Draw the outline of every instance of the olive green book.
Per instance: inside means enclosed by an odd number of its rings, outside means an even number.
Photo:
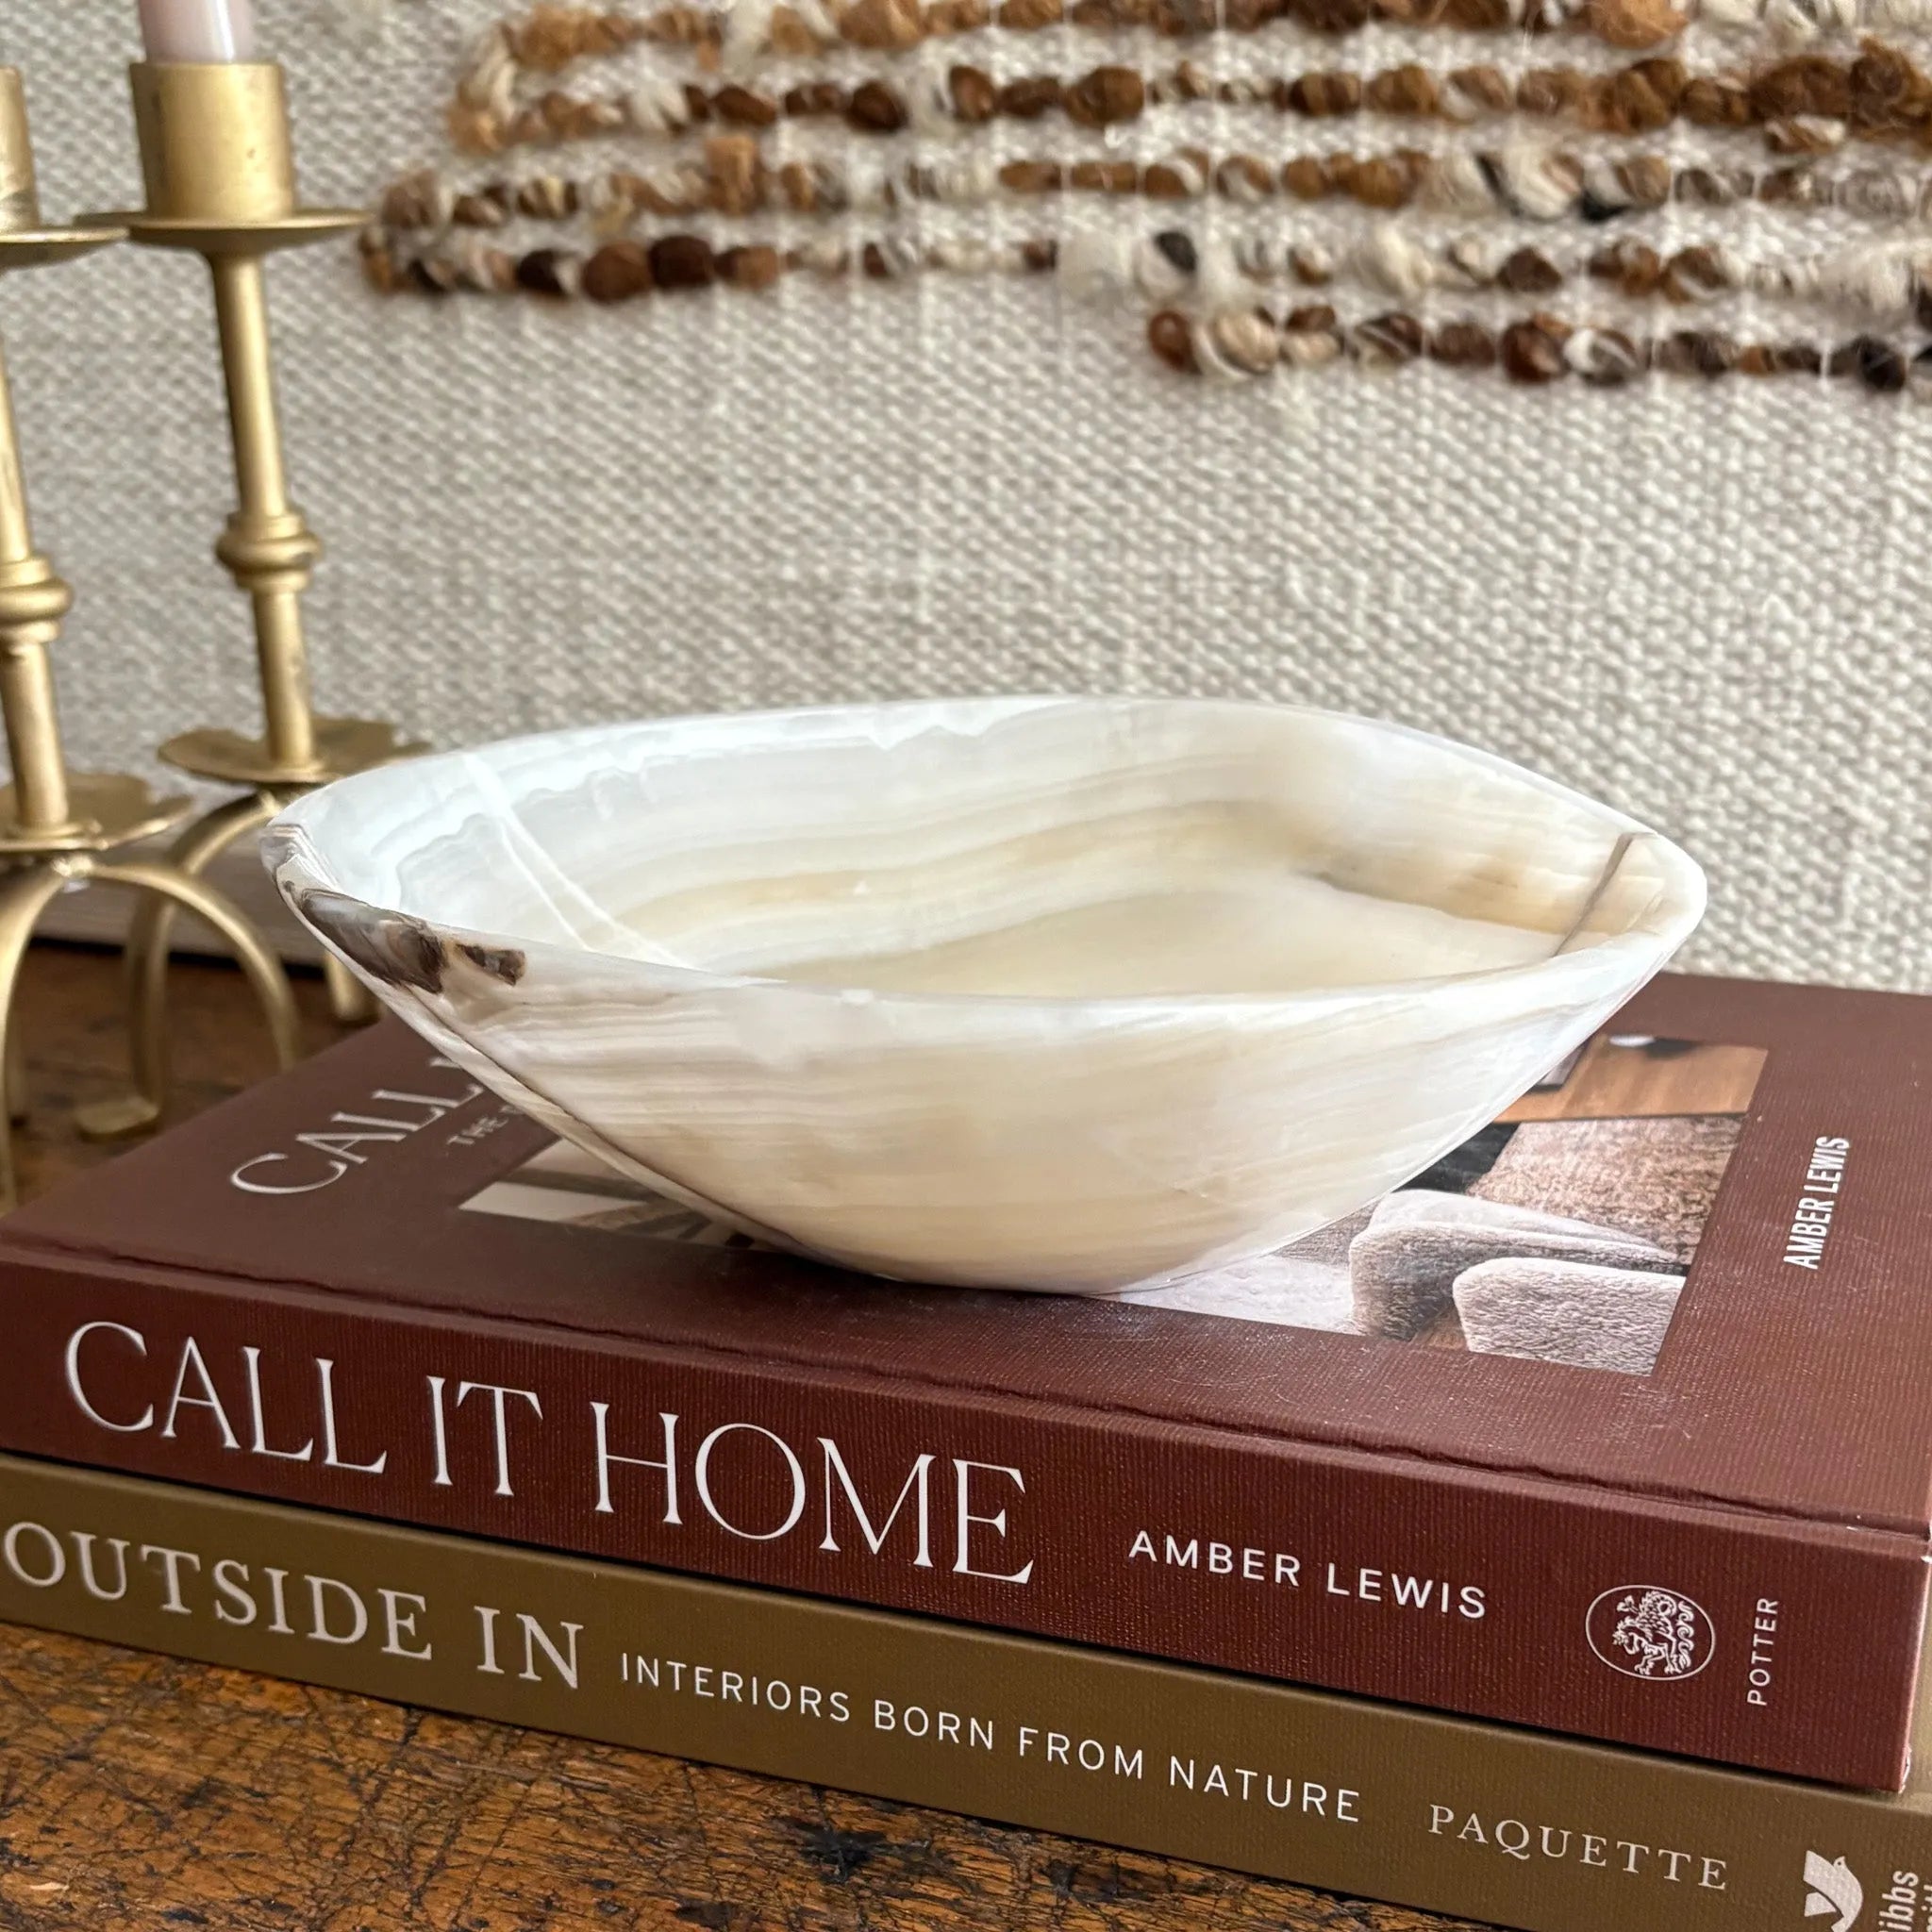
[[[0,1457],[0,1619],[334,1688],[925,1805],[1539,1932],[1769,1932],[1809,1924],[1829,1932],[1926,1932],[1932,1925],[1932,1781],[1920,1767],[1903,1795],[1855,1792],[933,1620],[439,1534],[47,1463]]]

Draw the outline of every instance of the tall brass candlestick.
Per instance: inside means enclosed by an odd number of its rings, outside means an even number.
[[[268,1016],[281,1063],[291,1064],[300,1047],[298,1013],[281,965],[230,903],[175,865],[111,856],[120,848],[179,824],[192,808],[185,798],[156,799],[144,782],[131,775],[70,774],[62,749],[48,651],[72,603],[71,590],[33,544],[5,359],[0,358],[0,697],[13,782],[0,792],[0,1066],[8,1105],[0,1128],[0,1212],[16,1197],[10,1127],[25,1109],[17,1035],[10,1024],[15,986],[31,933],[49,903],[75,884],[99,883],[135,888],[148,908],[183,907],[198,914],[226,939],[252,980]],[[70,260],[124,238],[113,228],[60,229],[42,224],[19,71],[0,67],[0,273]],[[143,1041],[157,1095],[166,1073],[162,1041]]]
[[[197,875],[222,850],[263,824],[303,791],[424,749],[377,721],[315,715],[300,606],[322,546],[290,499],[273,375],[263,263],[275,252],[329,239],[363,224],[360,211],[303,208],[298,202],[282,71],[272,62],[138,63],[129,72],[148,206],[138,213],[111,216],[137,244],[198,253],[209,265],[227,394],[239,503],[216,546],[216,555],[252,602],[263,719],[258,738],[214,726],[189,731],[159,748],[164,761],[192,775],[247,790],[188,828],[173,851],[176,864]],[[164,1029],[165,971],[172,914],[159,906],[142,919],[130,945],[130,986],[137,1040],[158,1041]],[[159,1105],[158,1061],[137,1057],[135,1094],[89,1112],[83,1124],[97,1136],[135,1130],[154,1120]],[[372,1012],[359,987],[331,959],[326,962],[333,1004],[342,1018]]]

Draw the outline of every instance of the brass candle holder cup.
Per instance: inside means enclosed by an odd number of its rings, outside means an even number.
[[[273,253],[328,240],[362,225],[364,212],[299,205],[282,70],[272,63],[180,64],[142,62],[129,70],[147,204],[142,211],[92,218],[122,227],[136,245],[199,254],[210,268],[230,418],[239,504],[216,545],[216,556],[251,600],[264,720],[259,737],[214,725],[192,730],[160,746],[159,758],[186,774],[245,791],[188,826],[173,849],[172,863],[196,876],[221,853],[309,789],[425,749],[376,720],[318,716],[313,709],[300,602],[322,553],[320,543],[290,498],[273,375],[263,264]],[[137,1053],[133,1094],[88,1112],[82,1125],[97,1137],[138,1131],[159,1113],[171,908],[158,904],[142,914],[129,940],[129,979]],[[327,963],[332,1005],[341,1018],[372,1017],[374,1008],[358,985],[332,959]]]
[[[236,908],[178,862],[115,856],[130,843],[165,832],[189,817],[191,803],[184,797],[158,798],[135,775],[70,773],[62,749],[48,651],[73,601],[70,588],[33,544],[5,359],[0,357],[0,701],[13,777],[0,794],[0,1067],[8,1106],[0,1129],[0,1212],[16,1197],[10,1126],[25,1113],[18,1035],[10,1024],[16,981],[31,933],[51,901],[72,888],[92,883],[129,887],[143,895],[143,918],[153,921],[182,907],[197,914],[227,941],[255,986],[284,1065],[299,1052],[299,1018],[281,965]],[[60,228],[41,218],[21,76],[16,69],[0,68],[0,274],[72,260],[125,239],[114,227]],[[136,1033],[135,1056],[158,1097],[166,1074],[164,1041]]]

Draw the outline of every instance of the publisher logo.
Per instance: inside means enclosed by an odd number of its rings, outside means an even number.
[[[1696,1602],[1675,1591],[1653,1585],[1631,1585],[1604,1591],[1591,1605],[1586,1621],[1590,1643],[1598,1659],[1625,1675],[1650,1680],[1675,1680],[1694,1676],[1706,1667],[1715,1650],[1715,1631],[1707,1613]]]
[[[1829,1863],[1816,1851],[1807,1851],[1803,1876],[1807,1889],[1805,1914],[1808,1919],[1837,1914],[1829,1932],[1850,1932],[1859,1916],[1864,1901],[1862,1887],[1842,1857]]]

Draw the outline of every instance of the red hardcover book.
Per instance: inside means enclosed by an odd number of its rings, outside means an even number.
[[[1495,1124],[1371,1210],[1262,1260],[1117,1301],[908,1288],[835,1272],[729,1238],[574,1155],[390,1024],[159,1139],[0,1224],[0,1448],[377,1517],[928,1613],[1850,1784],[1902,1783],[1932,1539],[1932,1312],[1926,1091],[1932,1090],[1932,1000],[1674,976],[1660,980]]]

